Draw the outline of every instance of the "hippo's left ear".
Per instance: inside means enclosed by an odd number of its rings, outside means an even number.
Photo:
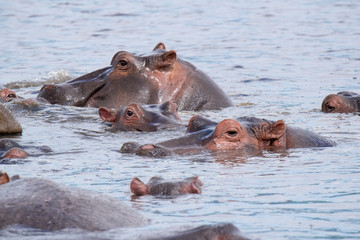
[[[284,121],[282,120],[278,120],[270,125],[268,131],[267,135],[267,139],[277,139],[279,138],[285,133],[286,129],[286,125]]]
[[[278,120],[277,122],[271,123],[267,122],[252,128],[257,138],[261,140],[268,140],[277,139],[279,138],[285,133],[286,129],[286,125],[284,121],[282,120]]]
[[[164,68],[169,67],[175,63],[177,59],[177,55],[175,51],[171,50],[165,53],[160,56],[160,60],[158,61],[157,68]]]
[[[159,49],[161,49],[165,50],[165,46],[164,43],[160,42],[155,46],[156,47],[152,50],[155,51]]]

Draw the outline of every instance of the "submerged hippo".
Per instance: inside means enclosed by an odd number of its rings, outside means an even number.
[[[102,120],[112,123],[111,129],[114,131],[118,130],[123,131],[140,131],[149,132],[156,131],[160,129],[170,128],[180,126],[182,125],[179,117],[177,113],[177,104],[169,102],[166,102],[160,105],[159,104],[147,105],[141,105],[136,103],[132,103],[123,108],[117,111],[103,107],[99,107],[99,115]]]
[[[213,121],[207,120],[199,116],[195,116],[189,121],[188,130],[188,134],[182,137],[162,142],[155,145],[151,144],[141,145],[132,142],[126,143],[121,147],[121,152],[126,153],[135,153],[139,155],[153,156],[157,157],[170,155],[174,153],[187,153],[187,149],[202,148],[215,151],[222,150],[237,150],[278,149],[314,147],[325,147],[334,146],[335,143],[324,138],[309,131],[297,128],[288,127],[283,120],[273,121],[251,117],[244,117],[238,118],[238,121],[230,119],[226,119],[222,121],[215,126]],[[205,126],[200,126],[199,123],[205,123]],[[193,123],[198,125],[196,127],[192,126]]]
[[[356,93],[347,91],[343,91],[336,94],[333,94],[329,95],[323,100],[322,105],[322,111],[326,113],[344,113],[359,112],[360,110],[360,95]]]
[[[43,98],[53,104],[93,107],[122,108],[133,102],[144,104],[156,104],[163,103],[167,101],[173,102],[178,105],[179,110],[197,110],[220,109],[226,107],[233,106],[231,101],[215,82],[210,79],[206,74],[199,70],[191,64],[178,58],[176,52],[172,50],[167,51],[163,43],[157,44],[152,53],[145,55],[137,55],[124,51],[117,52],[113,57],[111,62],[111,66],[95,71],[65,83],[54,85],[44,85],[40,91],[38,97]]]
[[[143,183],[139,178],[133,178],[130,184],[130,189],[133,194],[138,196],[149,195],[161,195],[172,196],[190,193],[201,194],[201,189],[202,183],[197,176],[195,177],[186,178],[185,180],[174,182],[166,181],[161,177],[156,176],[150,179],[147,184]]]
[[[5,160],[8,159],[25,158],[30,155],[37,156],[35,155],[40,155],[46,153],[48,153],[52,151],[49,147],[45,146],[35,147],[37,146],[22,146],[15,141],[10,139],[0,139],[0,164],[3,163],[1,164],[17,163],[11,161],[9,162]]]
[[[145,225],[148,221],[139,213],[117,200],[99,193],[92,192],[72,187],[62,186],[48,180],[33,178],[25,178],[0,185],[0,228],[15,224],[19,224],[44,230],[58,230],[66,228],[78,228],[93,231],[106,230],[121,227],[133,227]]]

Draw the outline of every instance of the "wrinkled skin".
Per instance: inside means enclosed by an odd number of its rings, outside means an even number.
[[[112,123],[111,130],[114,131],[131,131],[152,132],[161,129],[171,128],[176,127],[182,125],[179,117],[177,113],[177,104],[166,102],[160,105],[141,105],[136,103],[132,103],[122,109],[116,111],[103,107],[99,108],[99,115],[102,120]]]
[[[323,100],[322,105],[322,111],[326,113],[346,113],[359,112],[360,110],[360,95],[356,93],[347,91],[343,91],[336,94],[333,94],[329,95]]]
[[[217,124],[214,130],[214,122],[210,121],[206,121],[201,117],[195,116],[189,121],[188,130],[189,133],[182,137],[158,143],[154,145],[150,144],[141,145],[134,143],[125,143],[120,150],[124,153],[135,153],[139,155],[155,157],[167,156],[176,153],[187,153],[187,148],[191,154],[193,148],[202,148],[213,151],[230,150],[248,150],[252,153],[254,150],[273,149],[303,148],[310,147],[327,147],[334,146],[335,143],[313,133],[309,131],[297,128],[288,127],[282,119],[275,122],[251,117],[244,117],[238,118],[238,121],[230,119],[226,119]],[[190,124],[204,122],[205,126],[200,127],[198,126],[194,127]],[[200,120],[195,119],[200,117]]]
[[[205,74],[189,63],[178,58],[176,52],[172,50],[167,51],[164,44],[159,43],[149,55],[137,55],[122,51],[117,52],[114,56],[111,62],[111,66],[98,70],[62,84],[54,85],[44,85],[40,91],[38,97],[43,98],[53,104],[69,105],[87,107],[91,107],[122,108],[133,102],[141,104],[159,104],[169,101],[177,104],[179,110],[197,110],[220,109],[226,107],[233,106],[233,104],[223,91]]]
[[[143,183],[139,178],[133,178],[130,184],[130,189],[133,194],[137,196],[150,195],[158,195],[173,196],[190,193],[199,194],[201,193],[201,189],[202,183],[197,176],[188,178],[184,180],[175,182],[171,182],[167,181],[161,177],[156,176],[150,179],[147,184]]]
[[[47,180],[34,178],[27,178],[9,182],[0,186],[0,229],[9,225],[18,224],[49,231],[58,230],[66,228],[78,228],[93,231],[106,230],[121,227],[133,227],[145,225],[148,221],[139,213],[115,199],[101,194],[71,187],[63,186]]]
[[[1,103],[0,104],[0,135],[11,134],[18,134],[22,133],[22,128],[20,124],[15,118],[9,109]]]

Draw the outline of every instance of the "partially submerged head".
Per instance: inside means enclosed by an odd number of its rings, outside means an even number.
[[[359,103],[360,97],[358,94],[351,92],[340,92],[337,94],[331,94],[326,97],[325,98],[322,103],[322,111],[326,113],[348,113],[355,112],[359,111]]]

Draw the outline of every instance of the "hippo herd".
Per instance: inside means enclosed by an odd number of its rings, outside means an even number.
[[[36,106],[50,104],[55,104],[98,108],[99,117],[109,124],[110,131],[127,131],[150,132],[172,128],[184,128],[185,132],[184,136],[157,143],[148,144],[132,142],[124,143],[120,150],[123,153],[154,157],[160,157],[197,151],[236,151],[255,152],[263,150],[335,146],[334,142],[307,130],[289,126],[282,120],[274,121],[252,117],[240,117],[236,119],[225,119],[219,122],[198,115],[192,116],[187,125],[183,123],[178,114],[180,110],[215,110],[234,106],[228,97],[213,80],[190,63],[178,58],[177,53],[172,50],[168,51],[163,43],[158,43],[150,54],[137,55],[124,51],[117,52],[113,57],[109,66],[61,84],[47,84],[41,88],[36,99],[23,99],[10,89],[6,88],[0,89],[0,135],[5,136],[20,134],[24,130],[4,103],[20,102],[25,106]],[[50,231],[68,228],[78,228],[90,231],[99,231],[117,228],[137,227],[145,225],[150,221],[139,213],[117,200],[101,194],[61,185],[45,179],[11,177],[0,171],[0,229],[15,224],[19,224]],[[154,195],[176,196],[182,194],[200,194],[203,183],[196,176],[177,181],[168,181],[156,175],[145,184],[135,176],[130,183],[130,190],[135,196]],[[205,225],[177,233],[172,236],[158,239],[246,239],[235,226],[229,223],[214,225]],[[340,92],[326,97],[322,104],[322,111],[326,113],[347,113],[360,111],[360,95],[352,92]],[[52,150],[46,147],[22,146],[12,139],[0,138],[0,163],[6,164],[12,159],[25,158],[30,154],[46,154]]]

